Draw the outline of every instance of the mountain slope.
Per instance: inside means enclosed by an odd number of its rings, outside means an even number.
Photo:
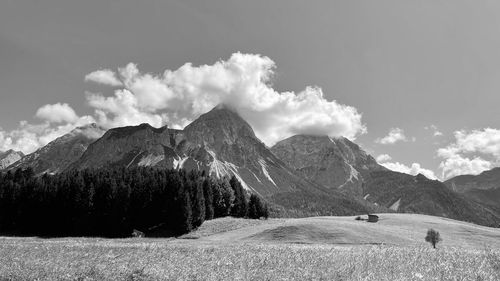
[[[148,124],[142,124],[138,126],[132,126],[110,129],[99,139],[90,145],[80,159],[71,165],[68,169],[77,169],[98,168],[110,166],[122,166],[126,167],[149,166],[159,166],[169,168],[173,168],[173,162],[167,163],[165,156],[168,155],[164,150],[170,146],[170,138],[169,129],[166,127],[156,129]]]
[[[90,124],[88,125],[76,128],[69,133],[60,137],[49,143],[45,146],[30,154],[25,156],[15,163],[9,166],[8,169],[11,170],[19,168],[26,168],[30,167],[34,169],[35,174],[48,173],[56,173],[61,172],[69,166],[73,162],[80,158],[89,145],[104,134],[105,130],[94,124]]]
[[[492,207],[500,211],[500,166],[491,170],[485,171],[478,175],[463,175],[452,178],[444,182],[446,186],[455,191],[462,194],[467,197]]]
[[[377,163],[373,157],[367,154],[356,144],[345,138],[332,138],[325,136],[296,135],[279,142],[272,147],[271,151],[283,161],[308,179],[316,182],[330,189],[337,189],[346,193],[359,196],[363,194],[363,183],[371,171],[385,171],[387,169]]]
[[[496,210],[483,205],[468,199],[462,195],[451,190],[442,183],[436,180],[431,180],[420,174],[416,176],[390,171],[378,171],[370,173],[370,178],[365,184],[365,197],[367,200],[389,208],[397,212],[416,213],[439,216],[472,222],[483,225],[499,227],[500,223],[500,213]]]
[[[2,170],[6,168],[12,164],[18,161],[23,157],[24,157],[24,154],[21,152],[19,151],[9,150],[5,152],[0,152],[0,170]]]

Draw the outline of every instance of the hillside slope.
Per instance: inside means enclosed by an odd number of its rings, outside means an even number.
[[[471,199],[494,208],[500,212],[500,166],[491,170],[485,171],[478,175],[463,175],[452,178],[444,182],[444,184],[453,190]]]
[[[465,222],[434,216],[411,214],[381,213],[378,223],[369,223],[365,221],[358,221],[351,217],[313,217],[294,219],[272,219],[249,224],[245,219],[224,218],[206,222],[196,231],[185,236],[187,238],[198,238],[198,242],[217,243],[245,242],[279,244],[285,243],[298,244],[332,244],[353,245],[380,244],[404,246],[415,245],[427,246],[424,238],[428,229],[433,228],[440,232],[443,241],[439,246],[451,246],[481,248],[485,245],[492,248],[500,248],[500,229],[481,226]]]
[[[365,185],[366,199],[377,204],[388,207],[398,212],[416,213],[441,216],[466,221],[488,226],[500,227],[500,213],[493,209],[468,199],[462,195],[455,192],[446,187],[443,183],[435,180],[431,180],[420,174],[415,176],[389,171],[380,171],[378,172],[372,172],[370,179]]]

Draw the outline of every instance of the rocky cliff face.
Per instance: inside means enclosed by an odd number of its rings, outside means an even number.
[[[90,124],[86,126],[76,128],[69,133],[60,137],[49,143],[45,146],[32,153],[22,157],[19,161],[8,167],[9,170],[20,168],[26,168],[30,167],[34,169],[35,174],[48,173],[56,173],[61,172],[67,168],[72,163],[80,158],[90,144],[99,138],[104,134],[105,130],[94,124]]]
[[[0,170],[6,169],[9,166],[18,161],[23,157],[24,157],[24,154],[21,152],[19,151],[9,150],[5,152],[0,152]]]
[[[80,159],[71,165],[68,169],[74,168],[78,169],[97,168],[112,166],[134,167],[141,166],[160,166],[168,168],[173,168],[173,161],[167,162],[169,156],[176,156],[165,152],[170,146],[170,136],[168,127],[158,128],[154,128],[148,124],[142,124],[138,126],[133,126],[111,129],[105,133],[102,137],[90,145]]]
[[[279,142],[271,148],[272,152],[285,163],[310,180],[314,181],[330,189],[336,189],[356,195],[363,195],[363,184],[371,171],[383,171],[387,169],[378,164],[373,157],[367,154],[359,146],[345,138],[332,138],[325,136],[315,136],[297,135]]]

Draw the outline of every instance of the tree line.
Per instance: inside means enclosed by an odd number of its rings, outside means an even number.
[[[0,235],[70,236],[89,236],[122,237],[130,236],[133,230],[139,230],[151,236],[178,236],[197,228],[206,220],[227,216],[255,218],[268,217],[268,208],[264,201],[254,194],[248,196],[241,184],[235,177],[218,179],[197,171],[187,172],[183,170],[166,170],[149,168],[121,169],[106,168],[67,172],[60,174],[35,177],[31,169],[19,170],[0,174]]]

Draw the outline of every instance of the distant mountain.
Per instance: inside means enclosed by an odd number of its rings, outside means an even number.
[[[20,160],[24,155],[23,153],[19,151],[15,151],[11,149],[5,152],[0,152],[0,170],[2,170],[6,168],[12,164]]]
[[[500,221],[500,213],[496,209],[473,202],[465,197],[448,189],[442,182],[429,180],[423,175],[413,176],[391,171],[380,165],[356,144],[345,138],[330,138],[326,136],[311,136],[297,135],[279,142],[270,149],[284,162],[308,179],[326,187],[330,191],[337,191],[392,210],[398,212],[417,213],[435,215],[474,222],[479,224],[499,226]]]
[[[346,193],[359,196],[363,195],[363,184],[371,171],[386,171],[386,168],[378,164],[374,158],[361,149],[358,145],[343,137],[337,138],[332,138],[324,136],[296,135],[281,141],[274,145],[270,150],[280,159],[308,179],[318,183],[330,189],[336,189]]]
[[[70,132],[56,139],[34,152],[23,157],[18,161],[8,167],[7,169],[11,170],[19,168],[26,168],[30,167],[34,169],[35,174],[50,173],[56,173],[61,172],[67,168],[72,163],[80,158],[89,145],[103,135],[105,130],[95,124],[90,124],[88,125],[76,128]]]
[[[468,197],[477,201],[491,206],[500,209],[500,166],[487,171],[485,171],[478,175],[461,175],[450,179],[444,182],[449,188]]]
[[[460,194],[451,190],[441,182],[436,180],[431,180],[420,174],[416,176],[390,171],[377,171],[371,173],[369,179],[365,184],[366,200],[391,209],[398,212],[426,214],[445,217],[472,222],[483,225],[500,227],[500,211],[471,200]]]

